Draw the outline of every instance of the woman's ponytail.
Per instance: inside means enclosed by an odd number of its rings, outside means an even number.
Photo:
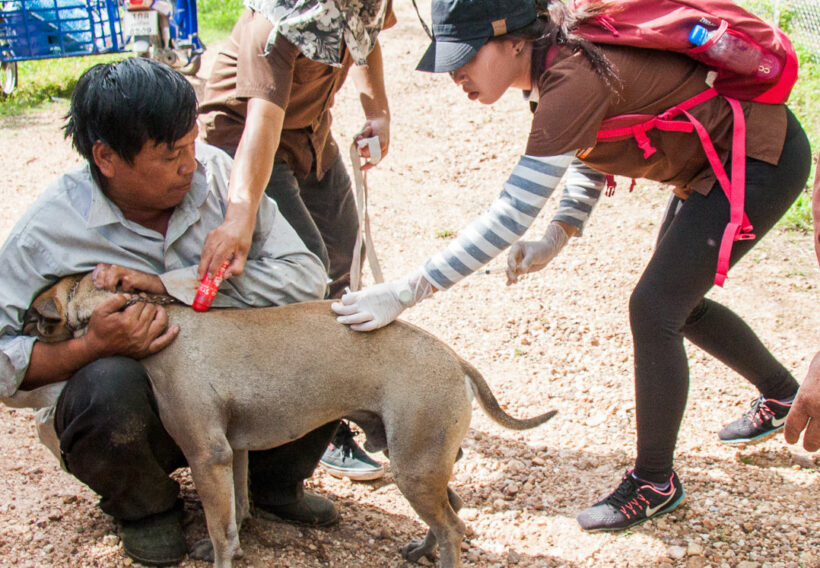
[[[560,0],[535,0],[537,18],[533,23],[521,29],[512,31],[508,35],[533,42],[533,77],[537,78],[545,70],[547,52],[551,46],[566,46],[574,52],[580,52],[587,58],[595,71],[599,73],[606,83],[611,86],[613,82],[617,82],[617,78],[608,59],[595,44],[573,33],[580,23],[597,15],[609,6],[611,2],[600,2],[588,3],[582,10],[572,11]]]

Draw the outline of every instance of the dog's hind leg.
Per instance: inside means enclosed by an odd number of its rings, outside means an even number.
[[[392,443],[391,462],[397,485],[412,507],[429,527],[428,533],[423,540],[410,542],[402,548],[402,554],[406,561],[416,562],[423,557],[432,558],[437,544],[439,548],[440,564],[442,568],[456,568],[461,566],[460,557],[460,546],[465,530],[464,524],[455,512],[463,504],[458,495],[448,487],[458,444],[450,444],[450,448],[435,444],[434,436],[425,440],[416,440],[416,448],[410,447],[406,448],[399,444]],[[422,455],[415,450],[419,447],[425,447],[429,450]]]
[[[460,546],[466,528],[452,506],[449,497],[450,490],[446,485],[442,488],[439,484],[431,485],[428,480],[417,478],[409,482],[397,480],[397,484],[421,518],[430,527],[424,539],[420,541],[412,541],[402,548],[402,554],[406,561],[416,562],[423,557],[432,557],[437,543],[439,548],[441,568],[457,568],[461,566],[460,555]]]
[[[202,447],[194,448],[182,448],[188,459],[191,470],[191,474],[204,509],[208,531],[213,546],[214,568],[230,568],[234,557],[242,556],[239,541],[236,513],[237,509],[234,484],[234,458],[232,450],[223,432],[213,431],[203,434],[199,441]],[[196,547],[201,548],[199,542]]]
[[[417,563],[421,558],[425,557],[432,561],[434,558],[435,548],[437,543],[436,538],[432,530],[428,529],[424,539],[411,541],[405,545],[400,549],[402,556],[406,561]]]
[[[233,479],[235,491],[236,513],[236,524],[239,529],[245,520],[250,517],[250,509],[248,491],[248,451],[233,449]]]
[[[412,559],[407,556],[411,556],[414,562],[424,556],[431,556],[437,542],[434,533],[429,529],[423,540],[412,541],[402,548],[402,552],[409,561]],[[457,493],[448,486],[447,489],[447,495],[450,505],[456,513],[463,507],[463,501]]]
[[[450,487],[447,487],[448,498],[450,505],[457,514],[463,507],[463,501],[459,495]]]

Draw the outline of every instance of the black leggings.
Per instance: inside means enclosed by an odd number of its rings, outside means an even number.
[[[671,474],[676,440],[687,399],[689,372],[683,341],[684,337],[746,378],[766,397],[785,398],[796,393],[798,383],[787,369],[778,362],[744,321],[729,309],[705,297],[713,285],[720,241],[729,217],[729,203],[718,183],[707,195],[695,194],[668,209],[654,253],[630,298],[629,312],[634,345],[637,434],[637,457],[635,475],[649,481],[665,482]],[[788,126],[784,148],[777,167],[748,157],[746,165],[745,210],[758,238],[734,243],[729,265],[734,265],[774,226],[802,191],[809,174],[811,159],[809,143],[797,119],[788,110]]]

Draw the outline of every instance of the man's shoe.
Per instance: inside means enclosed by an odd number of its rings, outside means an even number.
[[[739,419],[725,426],[718,434],[721,442],[730,445],[743,446],[762,442],[772,437],[779,431],[783,429],[788,414],[792,406],[791,402],[786,403],[773,399],[768,399],[762,396],[753,401],[749,410]]]
[[[357,445],[354,439],[354,435],[346,423],[342,421],[332,443],[328,446],[319,462],[330,475],[338,478],[347,477],[354,481],[368,481],[381,478],[384,474],[384,466],[376,461]]]
[[[119,520],[121,539],[125,553],[134,560],[142,564],[150,566],[162,566],[178,564],[186,556],[186,546],[184,534],[182,527],[182,509],[179,505],[173,509],[135,521],[127,521]]]
[[[685,500],[685,493],[677,475],[674,471],[670,478],[670,488],[666,491],[660,491],[651,484],[634,478],[630,469],[625,475],[619,487],[610,495],[601,501],[583,511],[577,516],[577,520],[582,529],[589,532],[624,530],[650,519],[666,513],[678,507]]]
[[[254,503],[254,509],[258,516],[270,520],[279,520],[315,526],[326,526],[334,524],[339,521],[339,515],[334,505],[330,500],[312,493],[305,491],[301,500],[287,505],[270,505]]]

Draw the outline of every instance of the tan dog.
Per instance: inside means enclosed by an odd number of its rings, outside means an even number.
[[[237,529],[249,514],[247,487],[247,451],[268,449],[292,441],[323,425],[348,416],[366,431],[369,451],[388,449],[391,467],[398,487],[430,529],[424,540],[411,542],[401,550],[406,560],[415,561],[432,554],[438,542],[442,567],[460,567],[460,544],[466,527],[456,514],[462,501],[448,486],[456,456],[470,421],[473,394],[487,414],[502,426],[513,429],[529,429],[547,421],[555,411],[525,420],[514,419],[503,411],[480,373],[434,336],[400,320],[375,332],[360,333],[336,322],[327,302],[309,302],[273,308],[213,310],[203,314],[181,305],[167,306],[170,321],[181,328],[180,334],[170,346],[142,361],[149,373],[162,422],[185,455],[202,502],[217,568],[229,567],[241,553]],[[94,308],[111,293],[95,289],[88,275],[65,278],[36,298],[26,316],[25,334],[40,336],[45,341],[59,341],[83,334]]]

